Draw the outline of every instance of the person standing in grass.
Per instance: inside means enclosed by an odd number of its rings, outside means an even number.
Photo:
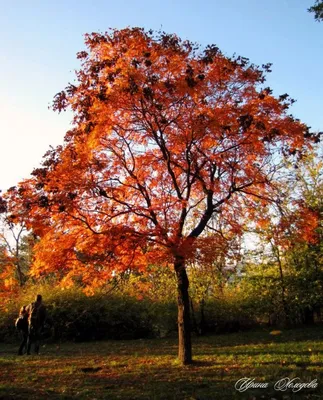
[[[26,309],[26,306],[22,306],[19,313],[19,316],[16,321],[15,325],[18,331],[20,331],[22,335],[22,340],[18,351],[18,355],[23,355],[25,351],[27,344],[29,328],[28,323],[28,313]]]
[[[42,328],[43,328],[46,318],[46,308],[42,302],[42,297],[39,293],[36,297],[35,302],[33,302],[27,306],[26,310],[28,314],[28,330],[27,351],[27,355],[30,355],[31,345],[34,344],[35,353],[39,354],[40,341]]]

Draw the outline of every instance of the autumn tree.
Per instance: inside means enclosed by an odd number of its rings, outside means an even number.
[[[275,317],[275,321],[285,325],[299,323],[313,318],[313,311],[322,305],[322,227],[322,163],[319,156],[315,157],[315,153],[304,155],[295,167],[287,163],[281,174],[281,180],[278,186],[283,194],[277,203],[258,211],[257,223],[253,231],[260,241],[257,249],[248,253],[246,265],[246,277],[245,288],[247,292],[256,294],[257,301],[262,301]]]
[[[0,246],[0,294],[1,298],[0,311],[6,310],[7,304],[15,298],[18,292],[19,288],[19,283],[15,276],[14,271],[14,266],[12,260],[5,247]]]
[[[186,263],[194,252],[197,239],[203,235],[214,214],[219,214],[226,223],[239,231],[239,217],[250,207],[261,206],[269,201],[275,172],[282,153],[296,158],[313,136],[304,124],[286,113],[292,101],[286,94],[275,99],[269,87],[264,87],[265,73],[270,71],[270,65],[256,66],[243,57],[226,57],[214,44],[204,48],[173,35],[131,28],[120,30],[112,30],[104,34],[94,33],[85,36],[87,50],[77,54],[83,65],[77,73],[77,81],[55,96],[53,108],[59,112],[71,108],[74,113],[74,127],[66,134],[64,144],[48,152],[42,166],[33,172],[33,178],[25,181],[9,194],[11,208],[17,221],[22,219],[42,239],[36,246],[34,275],[56,272],[65,282],[77,279],[87,287],[105,284],[113,274],[130,268],[144,271],[149,264],[172,264],[177,278],[178,306],[179,359],[182,364],[191,363],[190,309]]]
[[[298,280],[296,288],[298,292],[297,294],[302,310],[305,322],[314,322],[314,311],[320,311],[323,305],[322,291],[323,287],[323,260],[322,256],[323,242],[323,203],[322,199],[323,191],[323,165],[321,154],[313,153],[303,159],[295,172],[295,177],[297,182],[298,206],[302,211],[298,213],[298,218],[295,226],[304,233],[298,236],[298,240],[293,239],[293,245],[288,255],[288,261],[294,268]]]

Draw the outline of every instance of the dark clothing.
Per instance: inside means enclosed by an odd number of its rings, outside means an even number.
[[[28,320],[29,326],[33,326],[38,328],[42,326],[43,326],[44,323],[46,318],[46,307],[40,302],[33,302],[26,307],[26,311],[28,314]]]
[[[41,331],[43,327],[46,317],[46,307],[40,302],[34,302],[27,306],[26,310],[28,314],[28,321],[29,325],[28,329],[27,350],[27,354],[30,354],[32,344],[34,344],[35,353],[39,353],[40,342],[41,336]]]
[[[31,349],[31,345],[34,344],[34,349],[36,354],[40,353],[39,352],[40,342],[40,328],[38,329],[32,328],[34,327],[29,327],[29,330],[27,336],[27,354],[30,355]]]
[[[16,321],[16,326],[17,330],[21,333],[22,340],[18,351],[18,355],[20,355],[24,354],[26,349],[28,336],[29,327],[28,326],[28,314],[24,309],[20,314],[20,315]]]
[[[28,330],[26,331],[22,331],[22,340],[18,351],[18,355],[23,355],[25,353],[27,344],[28,336]]]

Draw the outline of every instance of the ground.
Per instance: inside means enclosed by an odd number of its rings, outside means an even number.
[[[176,362],[177,344],[176,338],[128,341],[112,341],[81,343],[48,343],[42,346],[40,355],[24,356],[16,356],[18,345],[0,344],[0,399],[144,399],[150,400],[171,399],[182,400],[281,399],[323,399],[323,327],[288,330],[271,334],[268,329],[233,334],[198,337],[193,339],[194,363],[189,366],[182,367]],[[294,394],[290,388],[285,391],[274,391],[274,383],[286,377],[299,378],[299,382],[305,383],[317,379],[318,386],[314,389],[305,388]],[[268,382],[268,389],[250,389],[240,393],[235,388],[235,382],[244,377],[255,378],[255,382]]]

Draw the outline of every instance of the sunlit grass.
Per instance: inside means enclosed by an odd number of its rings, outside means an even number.
[[[291,398],[323,399],[323,327],[316,328],[282,331],[280,335],[270,335],[270,331],[247,332],[236,334],[220,335],[194,338],[194,364],[189,366],[181,367],[176,360],[177,348],[177,338],[153,340],[114,341],[79,343],[48,344],[42,347],[40,356],[16,356],[17,346],[0,344],[0,399],[143,399],[191,399],[250,399]],[[282,393],[274,391],[273,386],[276,381],[285,377],[299,377],[302,382],[309,382],[314,379],[318,380],[319,386],[314,390],[304,389],[293,397],[290,390]],[[244,393],[237,392],[234,387],[236,381],[244,377],[255,378],[257,382],[270,382],[269,389],[250,389]]]

